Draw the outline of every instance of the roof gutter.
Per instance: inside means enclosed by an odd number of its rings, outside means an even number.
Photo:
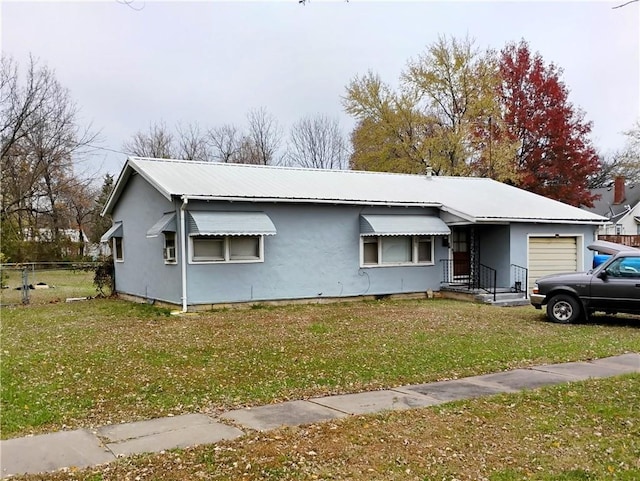
[[[323,199],[301,198],[267,197],[250,197],[228,196],[216,196],[188,195],[189,200],[206,201],[248,202],[286,203],[309,204],[351,205],[380,206],[417,207],[432,207],[441,208],[443,204],[435,202],[399,202],[355,200],[341,199]],[[186,195],[181,196],[183,199]]]
[[[182,297],[181,295],[182,303],[182,312],[187,312],[187,308],[188,304],[187,299],[187,253],[186,244],[187,240],[186,229],[186,217],[185,213],[188,202],[188,197],[185,195],[182,196],[182,203],[180,209],[180,227],[181,237],[180,241],[181,249],[181,277]]]

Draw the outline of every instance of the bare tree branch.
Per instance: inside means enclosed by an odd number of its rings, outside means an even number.
[[[338,121],[321,115],[313,118],[306,117],[297,122],[291,129],[289,143],[286,156],[286,160],[289,165],[295,165],[309,168],[324,169],[344,169],[348,167],[347,156],[347,144],[340,130]]]
[[[612,9],[616,9],[624,7],[633,3],[635,3],[639,1],[640,0],[630,0],[625,3],[612,7]]]
[[[240,148],[240,142],[238,129],[233,124],[228,124],[211,129],[208,132],[209,142],[213,150],[212,154],[213,158],[219,162],[226,163],[233,162],[235,157],[237,156]]]

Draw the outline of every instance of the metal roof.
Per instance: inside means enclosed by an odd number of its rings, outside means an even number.
[[[132,173],[137,172],[168,199],[185,196],[190,199],[248,201],[260,201],[403,206],[434,206],[473,222],[543,222],[603,224],[607,220],[603,217],[487,178],[434,176],[338,170],[327,170],[233,164],[130,157],[119,177],[103,212],[111,212]]]
[[[169,213],[165,213],[156,224],[153,225],[147,232],[146,237],[155,237],[159,236],[162,232],[176,232],[177,230],[176,215],[174,211]]]
[[[380,235],[384,236],[393,235],[449,235],[451,231],[447,225],[438,217],[431,216],[409,215],[360,215],[360,233],[363,235]]]
[[[116,221],[103,235],[100,240],[101,243],[109,242],[113,237],[122,237],[123,233],[123,226],[121,221]]]

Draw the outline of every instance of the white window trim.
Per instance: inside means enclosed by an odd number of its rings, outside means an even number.
[[[377,268],[396,267],[419,266],[431,266],[435,265],[435,236],[431,235],[399,235],[398,237],[412,237],[412,259],[410,262],[390,263],[382,263],[382,239],[385,237],[396,237],[395,236],[360,235],[360,268]],[[364,245],[367,238],[373,238],[377,239],[378,255],[378,264],[364,264]],[[431,261],[418,262],[418,249],[419,239],[427,237],[431,239]]]
[[[248,235],[230,236],[231,235],[218,236],[194,235],[196,236],[189,236],[189,264],[196,264],[200,265],[205,264],[235,264],[258,263],[264,263],[264,235]],[[194,249],[193,242],[195,238],[206,238],[208,237],[213,237],[217,238],[222,237],[224,241],[224,260],[216,260],[212,259],[208,260],[193,260]],[[232,237],[258,237],[259,245],[259,259],[249,259],[231,260],[230,257],[229,239]]]
[[[124,245],[123,238],[121,237],[114,237],[112,246],[113,250],[113,254],[114,262],[123,263],[124,261]],[[120,249],[119,252],[116,246],[117,239],[120,239]],[[117,257],[118,252],[120,255],[120,257]]]
[[[163,255],[164,263],[168,265],[173,265],[177,264],[177,236],[175,232],[166,232],[162,234],[164,238],[163,243]],[[168,234],[173,236],[174,242],[173,251],[173,257],[169,258],[167,254],[169,247],[167,247],[167,236]]]

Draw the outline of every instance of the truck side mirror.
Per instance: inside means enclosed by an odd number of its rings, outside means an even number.
[[[600,271],[597,276],[599,278],[603,280],[606,280],[608,276],[606,269],[601,271]]]

